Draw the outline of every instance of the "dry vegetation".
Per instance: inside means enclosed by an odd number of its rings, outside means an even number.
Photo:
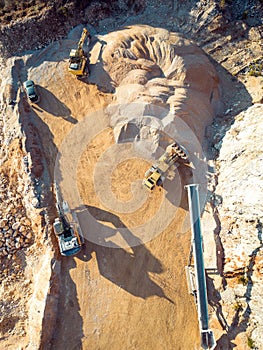
[[[39,15],[42,11],[49,8],[53,8],[59,14],[66,16],[76,9],[80,9],[84,8],[92,2],[91,0],[79,1],[75,0],[71,1],[63,0],[58,1],[54,1],[48,0],[49,1],[39,0],[31,0],[27,1],[23,0],[0,0],[0,17],[2,25],[8,24],[12,21],[18,20],[24,17],[31,17]]]
[[[8,0],[1,0],[0,3],[0,16],[2,24],[8,24],[12,21],[14,20],[21,19],[21,17],[25,17],[37,15],[43,8],[49,6],[51,3],[51,1],[32,0],[28,1]]]
[[[74,13],[78,12],[83,10],[93,3],[97,6],[99,6],[101,11],[103,12],[113,5],[113,8],[118,1],[115,0],[111,2],[110,6],[106,0],[95,1],[89,0],[80,1],[76,0],[62,0],[56,1],[46,0],[28,0],[30,1],[22,0],[0,0],[0,19],[2,25],[6,25],[17,20],[21,20],[21,18],[25,18],[37,16],[47,9],[52,9],[60,16],[67,18],[74,15]],[[132,1],[127,1],[127,7],[131,2]]]

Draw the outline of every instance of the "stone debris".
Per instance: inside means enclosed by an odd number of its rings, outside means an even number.
[[[19,249],[29,247],[33,242],[33,236],[31,224],[31,220],[26,216],[25,208],[23,204],[21,195],[17,193],[12,193],[8,188],[8,178],[2,174],[0,174],[1,188],[0,197],[0,201],[3,203],[8,204],[7,208],[1,207],[0,216],[0,257],[5,258],[12,259],[14,255]]]

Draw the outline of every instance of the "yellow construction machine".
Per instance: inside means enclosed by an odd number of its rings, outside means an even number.
[[[165,175],[168,170],[174,163],[180,159],[183,161],[187,162],[189,157],[187,152],[185,148],[176,142],[171,143],[166,149],[165,153],[157,160],[156,164],[152,165],[150,169],[145,173],[145,177],[143,181],[143,185],[149,190],[152,191],[155,186],[161,186],[165,178]]]
[[[89,72],[88,71],[87,63],[88,59],[85,55],[83,48],[84,43],[87,37],[88,37],[89,41],[91,37],[90,34],[86,28],[84,28],[82,32],[82,34],[80,40],[79,40],[77,49],[73,49],[70,51],[69,64],[68,71],[73,74],[79,77],[87,76]]]

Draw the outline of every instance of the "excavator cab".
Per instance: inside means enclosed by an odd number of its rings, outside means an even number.
[[[157,166],[153,165],[145,174],[145,179],[143,180],[143,184],[148,190],[152,191],[155,186],[161,186],[162,182],[163,182],[164,178],[159,170]]]
[[[67,223],[64,218],[56,218],[54,224],[53,223],[53,228],[58,240],[59,248],[61,255],[66,256],[72,256],[78,253],[81,249],[83,244],[82,239],[78,230],[78,228],[76,224],[72,222],[71,223]]]
[[[56,218],[54,223],[53,225],[54,231],[57,236],[63,233],[64,230],[63,227],[62,223],[59,218]]]
[[[87,37],[90,41],[90,34],[86,28],[84,28],[80,39],[78,43],[78,45],[77,49],[73,49],[70,51],[69,64],[68,71],[74,75],[78,76],[79,77],[87,76],[89,72],[88,71],[87,63],[88,61],[87,57],[85,55],[83,48],[84,43]]]
[[[70,56],[70,62],[68,70],[71,73],[77,76],[87,76],[88,74],[88,72],[86,68],[87,62],[87,61],[86,57],[76,57],[75,53],[73,52],[76,51],[77,50],[71,50],[73,51],[72,56]]]

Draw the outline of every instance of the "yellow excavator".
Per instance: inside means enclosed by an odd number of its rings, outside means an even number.
[[[90,41],[91,36],[89,32],[85,27],[82,32],[82,34],[80,40],[79,40],[77,49],[73,49],[70,51],[69,64],[68,71],[78,77],[84,77],[88,75],[89,74],[87,64],[87,58],[85,55],[83,48],[84,43],[87,36]]]
[[[165,152],[149,170],[145,173],[145,177],[143,181],[143,184],[148,190],[152,191],[155,186],[161,186],[165,178],[165,174],[172,165],[181,159],[184,162],[188,162],[188,158],[189,158],[187,150],[183,146],[178,144],[177,142],[174,142],[167,147]]]

